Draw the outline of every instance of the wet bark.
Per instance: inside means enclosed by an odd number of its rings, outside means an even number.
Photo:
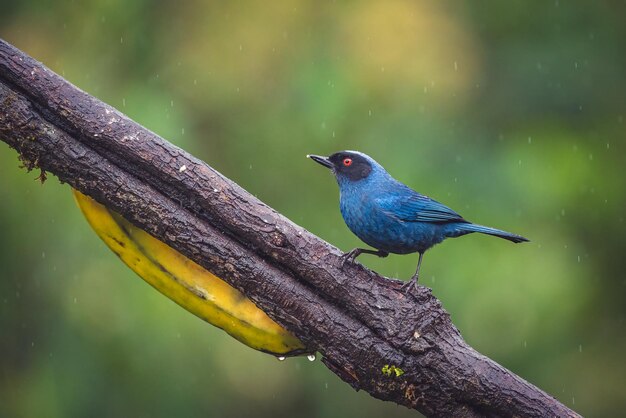
[[[323,363],[355,389],[366,391],[376,398],[395,402],[434,417],[528,416],[532,417],[579,416],[552,397],[468,346],[431,290],[420,285],[413,294],[406,295],[399,289],[402,282],[382,277],[358,264],[341,266],[340,251],[273,210],[206,164],[129,119],[118,111],[75,87],[38,62],[0,39],[0,138],[16,150],[27,169],[42,169],[121,214],[130,221],[200,264],[243,292],[275,320],[299,337],[310,349],[321,353]]]

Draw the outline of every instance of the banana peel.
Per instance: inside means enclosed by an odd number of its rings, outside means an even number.
[[[222,329],[237,340],[254,349],[282,358],[308,353],[302,342],[271,319],[249,299],[236,289],[180,253],[129,222],[121,216],[76,190],[72,189],[75,200],[93,230],[122,261],[143,279],[161,293],[188,311],[215,326]]]

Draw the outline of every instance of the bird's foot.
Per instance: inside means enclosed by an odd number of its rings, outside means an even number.
[[[355,259],[361,252],[359,248],[356,248],[344,254],[340,257],[342,259],[341,266],[343,268],[347,262],[353,263]]]
[[[416,275],[415,275],[407,282],[402,285],[401,289],[404,291],[405,295],[417,289],[418,276]]]

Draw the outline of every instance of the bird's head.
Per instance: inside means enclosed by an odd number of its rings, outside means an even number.
[[[307,155],[307,157],[324,166],[332,170],[340,184],[343,182],[356,182],[367,178],[373,173],[380,170],[384,171],[380,165],[370,157],[360,152],[354,151],[341,151],[326,157],[315,155]]]

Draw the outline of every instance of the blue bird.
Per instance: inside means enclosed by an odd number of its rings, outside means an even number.
[[[420,253],[416,271],[405,287],[407,291],[416,286],[424,253],[430,248],[448,238],[453,238],[476,232],[495,236],[517,243],[530,241],[521,236],[493,228],[471,223],[456,212],[444,205],[415,191],[392,177],[384,168],[368,155],[355,151],[341,151],[326,157],[315,155],[306,156],[333,171],[340,189],[340,208],[344,221],[352,232],[364,242],[377,250],[355,248],[344,255],[344,263],[348,260],[352,262],[362,253],[374,254],[380,257],[387,257],[389,253],[401,254]]]

